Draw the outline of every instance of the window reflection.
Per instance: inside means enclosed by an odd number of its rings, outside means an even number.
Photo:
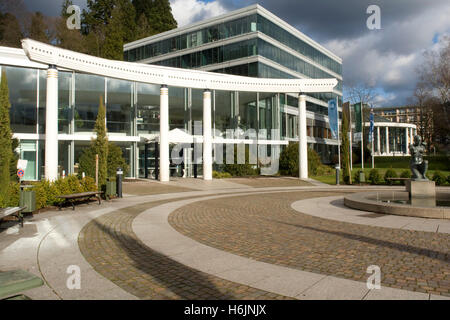
[[[37,108],[36,104],[38,75],[38,70],[32,69],[13,67],[2,67],[6,72],[9,90],[9,95],[11,104],[10,117],[11,128],[14,133],[37,133]]]

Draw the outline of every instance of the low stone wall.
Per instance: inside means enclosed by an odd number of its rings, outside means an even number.
[[[412,205],[393,203],[380,202],[376,199],[385,200],[383,199],[408,200],[409,196],[408,192],[402,191],[381,191],[379,192],[368,192],[351,194],[344,197],[344,204],[348,207],[355,209],[374,212],[378,213],[409,216],[416,217],[434,218],[441,219],[450,219],[450,208],[442,207],[431,207],[416,205],[412,206]],[[439,192],[435,195],[437,200],[450,199],[450,192]]]

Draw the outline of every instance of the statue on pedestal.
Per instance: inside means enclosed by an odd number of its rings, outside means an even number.
[[[426,149],[426,143],[422,142],[421,136],[416,135],[414,138],[414,143],[409,145],[409,149],[411,156],[410,166],[412,173],[411,181],[428,181],[430,180],[426,177],[426,173],[428,168],[428,161],[423,159],[423,155]]]

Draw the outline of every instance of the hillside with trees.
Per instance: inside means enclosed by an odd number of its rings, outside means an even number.
[[[63,0],[60,17],[49,17],[40,12],[28,12],[22,0],[2,0],[0,4],[0,46],[21,47],[20,39],[29,38],[71,50],[105,58],[119,60],[123,60],[123,44],[176,28],[177,23],[173,16],[169,0],[87,0],[87,8],[81,12],[81,30],[67,28],[66,21],[72,14],[67,12],[67,8],[73,4],[72,0]]]

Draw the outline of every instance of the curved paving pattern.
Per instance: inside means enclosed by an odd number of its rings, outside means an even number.
[[[80,233],[78,241],[81,252],[86,259],[94,268],[98,272],[128,292],[142,299],[287,299],[285,297],[215,277],[185,266],[157,252],[146,246],[137,238],[132,229],[132,222],[137,215],[148,209],[170,201],[170,200],[145,203],[117,210],[93,220],[86,225]]]
[[[381,267],[382,275],[382,285],[396,288],[446,296],[450,296],[450,235],[444,234],[367,226],[324,219],[300,213],[290,208],[293,202],[303,199],[336,195],[336,192],[312,192],[299,191],[225,198],[197,202],[178,209],[169,216],[169,222],[179,232],[204,244],[242,256],[273,264],[365,282],[368,276],[366,270],[369,265],[377,265]]]

